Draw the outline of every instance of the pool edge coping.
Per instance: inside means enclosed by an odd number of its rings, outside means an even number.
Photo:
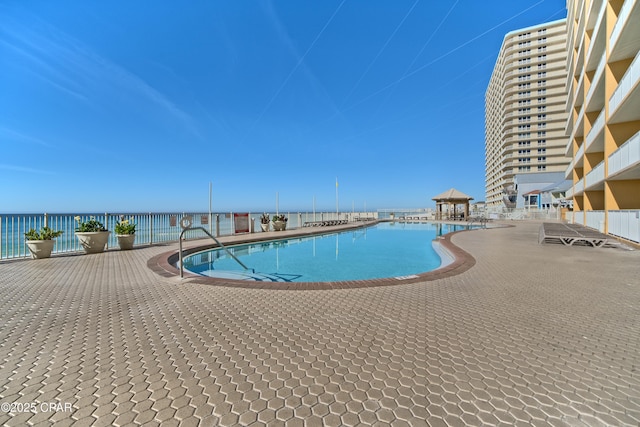
[[[280,290],[314,290],[349,289],[400,285],[432,281],[459,275],[472,268],[476,263],[475,257],[452,242],[452,237],[460,233],[475,231],[486,231],[486,229],[469,229],[448,233],[433,240],[437,244],[453,258],[452,262],[431,271],[398,278],[397,277],[362,280],[326,282],[262,282],[208,277],[185,272],[183,280],[179,278],[179,269],[173,266],[173,261],[178,255],[178,249],[162,253],[149,259],[146,266],[156,273],[167,278],[176,278],[182,283],[189,283],[227,287]],[[353,227],[338,227],[319,233],[293,233],[286,236],[290,238],[344,231]],[[188,255],[212,248],[218,247],[215,243],[211,244],[192,246],[184,251]],[[242,239],[232,244],[234,245],[280,239],[260,239],[255,237],[250,239]]]

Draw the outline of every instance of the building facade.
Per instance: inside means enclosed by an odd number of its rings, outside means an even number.
[[[568,89],[566,134],[569,138],[564,151],[572,159],[564,175],[574,184],[568,194],[573,197],[573,221],[640,244],[640,0],[567,0],[567,49]]]
[[[493,210],[504,207],[515,208],[516,195],[509,196],[507,191],[516,194],[513,189],[515,175],[520,174],[558,172],[565,172],[570,160],[566,155],[567,137],[565,130],[568,115],[566,110],[567,50],[566,20],[563,19],[511,32],[505,36],[485,96],[485,189],[487,210]]]

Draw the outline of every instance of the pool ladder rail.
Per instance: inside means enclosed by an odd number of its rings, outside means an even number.
[[[180,224],[184,227],[179,238],[179,254],[180,276],[181,279],[184,278],[183,257],[183,249],[182,245],[183,239],[183,235],[188,231],[197,230],[201,230],[208,236],[232,258],[246,271],[250,271],[251,273],[255,273],[255,270],[249,268],[243,263],[230,251],[215,237],[211,234],[203,227],[191,227],[188,221],[184,224]]]

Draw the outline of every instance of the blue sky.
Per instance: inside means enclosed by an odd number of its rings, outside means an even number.
[[[452,187],[484,201],[484,94],[504,35],[509,31],[566,17],[565,0],[442,0],[390,0],[164,1],[2,1],[0,8],[0,212],[92,212],[207,211],[209,204],[209,182],[213,183],[213,211],[274,210],[277,193],[280,210],[310,210],[335,210],[337,177],[340,209],[415,208],[434,206],[431,197]]]

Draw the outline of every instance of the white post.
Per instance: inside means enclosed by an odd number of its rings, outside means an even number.
[[[153,215],[150,211],[149,216],[149,241],[150,239],[149,244],[152,245],[154,240],[153,239]]]
[[[105,213],[104,219],[105,217],[104,224],[107,229],[109,228],[109,217],[108,213]],[[105,249],[109,249],[109,242],[107,238],[107,243],[105,247]]]
[[[209,224],[209,233],[212,234],[212,226],[213,228],[212,219],[212,183],[210,180],[209,185],[209,216],[208,220]]]
[[[339,217],[339,204],[338,187],[338,180],[336,176],[336,213]]]

